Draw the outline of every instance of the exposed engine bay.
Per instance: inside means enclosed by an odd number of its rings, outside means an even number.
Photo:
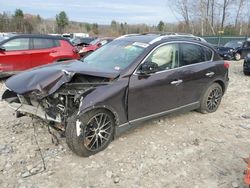
[[[23,94],[18,94],[10,89],[7,88],[2,97],[2,99],[8,102],[10,107],[16,111],[18,117],[25,115],[33,116],[37,116],[45,120],[59,123],[63,125],[67,125],[67,120],[70,116],[78,111],[80,104],[82,99],[95,89],[96,86],[109,84],[110,80],[111,79],[107,78],[85,75],[74,75],[71,81],[62,85],[57,91],[47,96],[43,97],[42,92],[34,91]]]

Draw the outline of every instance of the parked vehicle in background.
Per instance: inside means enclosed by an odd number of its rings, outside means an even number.
[[[70,34],[71,38],[75,38],[80,37],[81,38],[85,38],[89,37],[89,34],[87,33],[72,33]]]
[[[248,55],[246,54],[250,53],[250,41],[248,38],[247,40],[243,42],[243,43],[240,47],[236,48],[236,50],[234,52],[234,57],[236,61],[237,59],[237,61],[241,59],[243,59]]]
[[[0,77],[5,77],[27,69],[42,65],[51,63],[56,61],[60,61],[72,59],[79,59],[80,57],[77,50],[68,40],[61,37],[45,35],[17,35],[1,42],[0,43]]]
[[[224,46],[222,46],[216,47],[220,56],[224,59],[227,60],[231,60],[235,58],[235,51],[242,46],[244,41],[236,40],[232,41],[227,42]]]
[[[97,49],[107,44],[113,40],[113,38],[98,38],[90,42],[90,44],[86,46],[81,48],[79,51],[79,53],[81,57],[85,57],[87,55],[91,53]]]
[[[152,34],[135,34],[120,37],[92,53],[81,61],[71,60],[67,64],[61,63],[30,70],[11,77],[5,83],[7,88],[2,97],[14,109],[19,113],[32,115],[61,124],[57,128],[66,133],[66,140],[70,149],[80,156],[90,156],[106,148],[116,136],[132,127],[137,123],[173,112],[183,110],[197,110],[203,113],[211,113],[216,111],[228,86],[228,70],[229,64],[221,59],[215,50],[207,43],[201,42],[195,38],[186,39],[182,37]]]
[[[250,40],[248,39],[245,41],[231,41],[226,44],[222,47],[217,47],[218,52],[222,58],[226,59],[231,60],[233,59],[238,61],[238,60],[243,59],[248,55],[246,54],[250,53]]]
[[[96,39],[96,37],[86,37],[82,38],[80,37],[76,37],[78,38],[74,38],[70,40],[73,45],[79,47],[80,50],[82,47],[85,47],[89,45],[92,41]]]
[[[245,57],[243,65],[243,73],[246,75],[250,75],[250,53]]]

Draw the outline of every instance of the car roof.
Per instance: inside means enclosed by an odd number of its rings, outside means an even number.
[[[8,38],[10,39],[21,38],[40,38],[49,39],[60,40],[64,40],[68,41],[68,39],[63,38],[65,37],[57,36],[48,35],[38,34],[19,34],[17,35],[16,35],[12,37]]]
[[[116,39],[117,40],[125,40],[135,42],[140,42],[145,43],[152,44],[165,39],[172,40],[178,39],[179,40],[190,40],[194,41],[194,40],[198,41],[203,41],[201,42],[205,43],[204,40],[202,40],[202,38],[195,36],[191,34],[181,33],[163,33],[159,34],[151,33],[147,33],[143,34],[131,34],[122,36]]]

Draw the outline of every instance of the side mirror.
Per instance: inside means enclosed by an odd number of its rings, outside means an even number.
[[[3,52],[7,50],[3,47],[1,46],[0,46],[0,52]]]
[[[159,69],[158,64],[154,63],[154,62],[147,61],[143,63],[138,71],[140,73],[138,74],[144,75],[151,74],[157,72]]]
[[[103,45],[100,43],[98,43],[97,46],[100,47]]]

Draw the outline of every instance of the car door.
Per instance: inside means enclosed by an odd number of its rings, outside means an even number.
[[[32,67],[34,67],[50,63],[54,61],[58,55],[58,51],[56,47],[56,43],[55,40],[51,39],[41,38],[33,38],[32,41],[32,45],[33,49],[31,51],[31,63]]]
[[[180,106],[180,95],[182,88],[182,86],[178,79],[179,77],[177,69],[178,65],[179,57],[179,44],[164,44],[151,52],[135,73],[131,76],[129,84],[128,105],[128,117],[129,121],[131,121],[155,114],[156,114],[176,108]],[[155,73],[143,75],[139,73],[142,66],[148,62],[152,62],[157,64],[157,70]]]
[[[21,71],[30,68],[30,50],[29,52],[30,46],[30,42],[29,38],[15,38],[5,42],[5,43],[1,45],[1,48],[5,49],[5,51],[0,51],[0,57],[1,71],[7,72],[16,71]]]
[[[182,84],[182,89],[181,98],[182,106],[199,102],[202,94],[208,85],[213,80],[216,75],[216,69],[215,62],[212,61],[213,51],[206,47],[198,44],[192,43],[180,43],[180,58],[179,79],[183,81]]]

